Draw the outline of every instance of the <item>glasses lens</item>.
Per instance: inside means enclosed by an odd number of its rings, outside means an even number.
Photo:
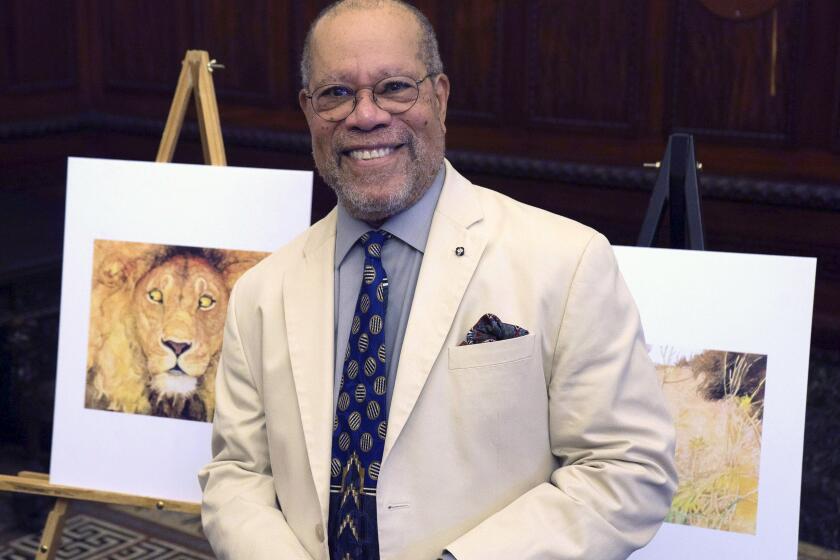
[[[328,120],[341,120],[347,117],[352,111],[354,105],[355,93],[352,89],[346,86],[338,85],[326,85],[316,90],[312,95],[312,102],[314,110],[322,117]]]
[[[374,95],[377,103],[382,109],[391,113],[399,113],[404,112],[411,108],[417,100],[419,93],[417,85],[414,79],[407,77],[398,76],[384,79],[377,83],[374,87]]]

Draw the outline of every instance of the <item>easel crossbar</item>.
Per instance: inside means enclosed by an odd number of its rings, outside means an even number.
[[[200,513],[200,504],[173,500],[161,500],[156,498],[102,491],[51,484],[45,475],[25,472],[16,476],[0,475],[0,491],[7,491],[46,496],[63,499],[81,500],[112,504],[125,505],[156,509],[164,509],[172,511],[195,514]]]

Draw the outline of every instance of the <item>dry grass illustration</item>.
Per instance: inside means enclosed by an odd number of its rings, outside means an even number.
[[[759,470],[765,377],[768,358],[763,355],[713,350],[697,352],[681,352],[669,347],[660,347],[653,356],[668,404],[676,423],[677,435],[676,459],[680,482],[666,521],[676,523],[734,532],[754,534],[756,529]]]
[[[87,408],[205,421],[212,420],[215,402],[214,389],[215,372],[221,347],[224,322],[230,289],[240,275],[264,257],[266,253],[209,249],[101,240],[95,240],[85,404]]]

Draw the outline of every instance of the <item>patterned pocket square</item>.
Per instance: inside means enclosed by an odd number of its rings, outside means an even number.
[[[528,330],[513,324],[504,323],[495,315],[489,313],[482,316],[476,324],[468,331],[464,340],[458,344],[459,346],[504,340],[524,336],[529,334]]]

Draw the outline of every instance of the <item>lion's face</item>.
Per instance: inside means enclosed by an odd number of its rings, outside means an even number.
[[[161,395],[188,395],[195,390],[199,379],[215,361],[221,346],[226,308],[229,293],[221,273],[200,256],[177,255],[154,267],[137,282],[133,294],[132,305],[135,318],[137,339],[145,357],[152,390]]]

